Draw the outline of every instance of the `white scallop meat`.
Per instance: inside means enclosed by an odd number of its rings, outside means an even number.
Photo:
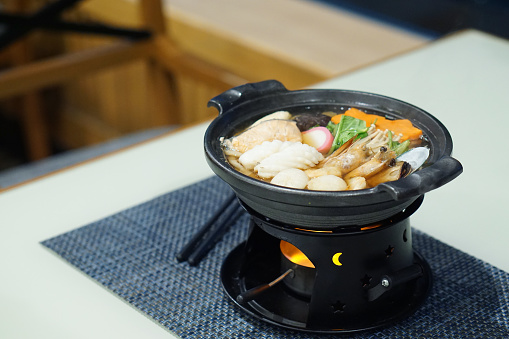
[[[272,178],[271,183],[277,185],[286,187],[299,189],[303,189],[307,186],[309,179],[305,172],[299,169],[293,168],[290,168],[283,170],[278,173]]]
[[[330,191],[339,191],[346,190],[347,186],[346,182],[342,179],[336,176],[332,175],[325,175],[318,177],[314,178],[309,181],[307,186],[309,190]]]

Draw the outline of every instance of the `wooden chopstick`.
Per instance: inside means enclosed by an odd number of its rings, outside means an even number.
[[[189,257],[195,250],[200,243],[204,240],[205,236],[210,230],[211,226],[223,215],[225,210],[234,202],[236,195],[232,192],[218,209],[214,215],[210,218],[206,224],[202,226],[189,242],[183,247],[181,251],[177,254],[176,259],[180,262],[187,261]]]

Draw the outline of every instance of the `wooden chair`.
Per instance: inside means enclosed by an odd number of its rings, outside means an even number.
[[[21,16],[16,14],[0,13],[0,20],[5,26],[4,34],[0,36],[0,48],[13,43],[13,50],[12,66],[0,72],[0,99],[16,96],[23,96],[23,118],[29,155],[32,160],[42,158],[50,154],[49,137],[45,125],[44,113],[41,109],[39,90],[66,82],[112,66],[142,58],[148,63],[150,91],[156,114],[166,115],[165,120],[176,124],[180,122],[179,97],[178,88],[175,81],[175,75],[182,74],[193,77],[209,86],[224,90],[245,82],[243,79],[181,51],[166,33],[165,20],[161,0],[139,0],[139,9],[143,24],[143,30],[136,30],[100,25],[81,25],[76,23],[61,21],[59,17],[61,12],[74,6],[82,0],[58,0],[48,4],[31,16]],[[86,34],[103,34],[122,37],[109,45],[78,52],[69,53],[42,60],[32,60],[29,45],[23,42],[23,37],[33,29],[45,29],[80,32]]]

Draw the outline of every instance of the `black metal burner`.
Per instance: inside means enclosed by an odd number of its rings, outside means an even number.
[[[409,216],[419,207],[423,199],[423,195],[410,206],[393,217],[376,224],[338,228],[334,230],[317,232],[286,225],[264,217],[245,206],[251,216],[251,229],[247,240],[232,251],[224,261],[221,272],[222,284],[227,295],[244,311],[259,319],[272,324],[296,330],[324,333],[351,332],[373,329],[393,323],[412,314],[424,301],[431,287],[431,270],[423,258],[413,250]],[[292,244],[311,261],[311,268],[282,253],[286,243]],[[248,300],[241,300],[252,290],[257,291]],[[266,285],[278,278],[276,282]]]

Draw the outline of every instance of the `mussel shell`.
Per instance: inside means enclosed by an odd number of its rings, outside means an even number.
[[[425,163],[429,156],[429,149],[426,147],[416,147],[404,153],[396,159],[400,161],[404,161],[411,166],[411,170],[412,172],[418,169]]]

